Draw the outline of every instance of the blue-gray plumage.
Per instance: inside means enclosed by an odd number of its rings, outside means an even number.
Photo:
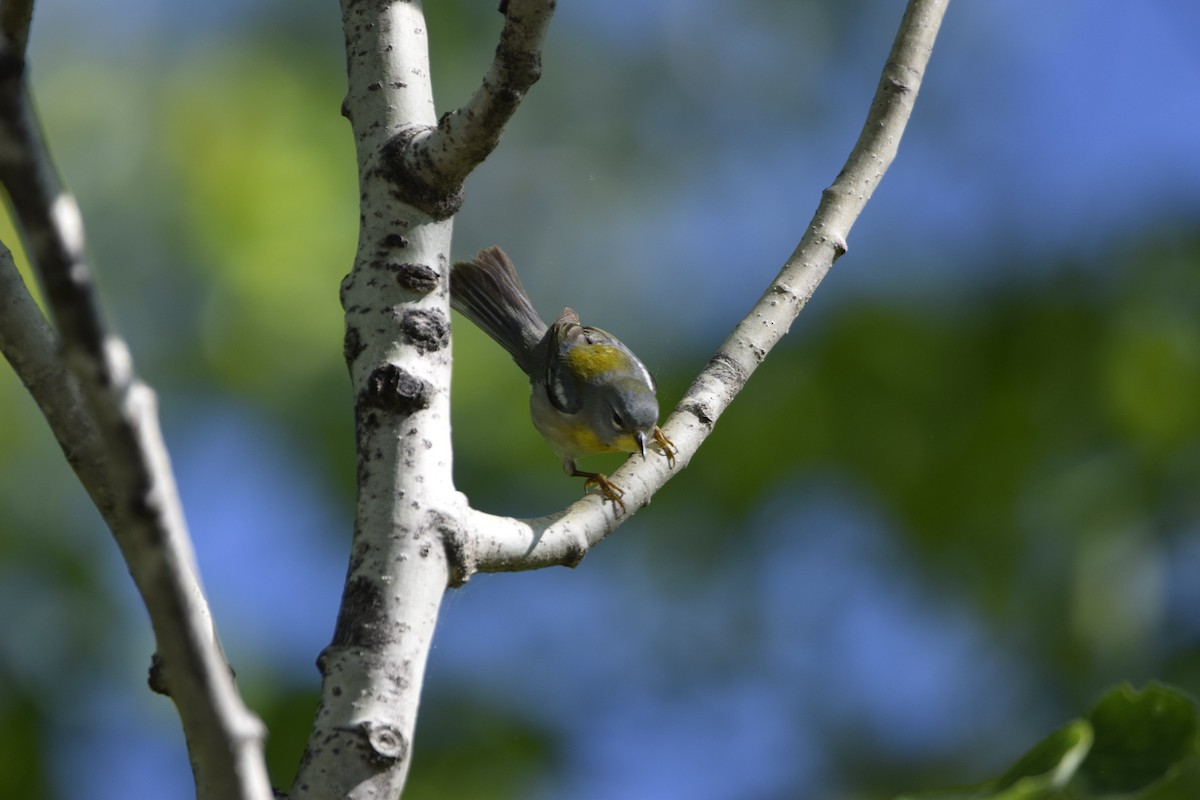
[[[568,475],[585,477],[588,486],[597,486],[606,498],[623,510],[622,490],[601,474],[578,470],[576,459],[600,452],[645,453],[649,441],[657,444],[673,467],[676,448],[657,426],[658,411],[655,383],[644,365],[627,347],[605,330],[582,325],[576,312],[566,307],[552,325],[547,326],[533,307],[510,259],[498,246],[482,250],[473,261],[456,263],[451,272],[451,304],[505,349],[531,381],[531,417],[536,428],[560,457]]]

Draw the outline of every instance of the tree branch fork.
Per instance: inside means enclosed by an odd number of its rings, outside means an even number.
[[[552,0],[507,0],[500,5],[505,20],[494,58],[475,93],[460,107],[435,119],[421,3],[342,0],[349,83],[345,105],[358,150],[362,210],[358,254],[341,290],[346,316],[345,352],[355,393],[359,494],[350,564],[336,630],[321,657],[322,697],[308,747],[290,794],[292,798],[396,796],[405,785],[424,666],[442,594],[476,574],[575,565],[687,465],[732,400],[790,326],[846,246],[850,229],[895,155],[948,0],[910,0],[860,138],[781,272],[701,371],[662,427],[678,449],[673,470],[663,458],[630,459],[611,476],[625,489],[625,514],[591,494],[550,516],[521,520],[476,511],[452,485],[449,434],[450,349],[448,279],[452,218],[461,206],[464,179],[496,148],[504,127],[541,73],[541,45],[556,3]],[[29,103],[22,69],[32,3],[6,1],[0,11],[0,64],[0,179],[7,188],[46,291],[53,327],[36,307],[6,253],[0,254],[0,346],[39,404],[72,465],[109,523],[150,612],[171,696],[179,708],[201,798],[270,798],[262,754],[262,728],[238,697],[212,627],[157,419],[153,392],[139,381],[126,348],[102,315],[83,249],[82,226],[74,224]]]
[[[517,571],[558,565],[574,567],[595,546],[653,497],[677,472],[684,470],[719,418],[761,362],[787,332],[835,261],[847,252],[850,229],[893,160],[914,103],[948,0],[916,0],[910,2],[886,63],[862,133],[835,182],[822,192],[821,202],[801,242],[763,295],[709,361],[663,424],[664,433],[679,447],[674,471],[661,459],[632,457],[611,478],[628,490],[624,498],[630,513],[623,515],[596,496],[586,496],[558,514],[527,520],[499,517],[468,509],[464,529],[469,533],[450,548],[461,560],[454,573],[468,578],[473,572]]]
[[[611,478],[626,489],[624,515],[596,496],[586,496],[555,515],[525,520],[489,515],[472,508],[452,484],[448,438],[449,340],[435,347],[405,331],[405,320],[418,313],[448,331],[449,220],[460,204],[462,181],[496,146],[502,129],[539,71],[508,68],[503,62],[540,65],[540,42],[552,5],[531,0],[509,0],[500,48],[479,89],[466,104],[433,123],[431,91],[422,73],[399,59],[388,66],[423,79],[400,81],[395,73],[368,77],[399,88],[389,105],[359,88],[364,77],[351,55],[348,107],[357,96],[366,104],[351,111],[361,165],[379,196],[364,190],[360,257],[347,281],[347,339],[357,342],[349,365],[356,388],[385,371],[419,379],[423,401],[410,409],[361,411],[367,394],[358,390],[360,430],[360,503],[350,575],[334,642],[323,657],[323,700],[296,787],[322,787],[296,797],[339,796],[357,786],[390,793],[404,786],[424,662],[442,592],[479,572],[513,571],[579,563],[591,549],[648,502],[656,491],[686,466],[723,412],[800,313],[834,262],[846,251],[849,231],[895,154],[947,0],[911,0],[862,133],[837,179],[824,191],[812,222],[780,273],[699,374],[662,428],[679,449],[673,471],[662,458],[629,459]],[[366,343],[364,310],[378,305],[401,320],[401,334]],[[408,266],[396,274],[405,291],[367,292],[381,262]],[[425,42],[386,42],[368,35],[347,41],[350,54],[394,45],[410,53],[424,53]],[[322,736],[364,755],[356,769],[336,769]],[[388,750],[406,754],[396,760],[374,749],[371,730],[387,730],[406,746]],[[430,446],[421,471],[405,460],[419,446],[407,433],[417,431]],[[384,512],[363,503],[362,498],[378,500],[386,494],[397,501]],[[405,675],[401,689],[383,679],[388,664]],[[364,146],[373,130],[393,131],[373,148]],[[387,702],[345,702],[346,696],[380,698]],[[512,42],[530,48],[514,59]],[[382,20],[368,31],[393,29]],[[400,278],[405,273],[424,276],[419,282]],[[427,482],[423,487],[411,479],[419,471]],[[522,35],[521,25],[537,19]]]

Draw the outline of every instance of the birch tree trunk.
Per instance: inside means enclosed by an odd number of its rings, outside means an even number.
[[[462,110],[435,119],[424,16],[420,2],[383,3],[343,0],[349,88],[343,108],[354,132],[360,180],[360,233],[354,267],[342,284],[341,298],[346,317],[344,350],[354,391],[358,486],[355,530],[347,579],[333,640],[318,659],[323,681],[320,709],[292,793],[293,798],[394,797],[402,790],[408,769],[425,665],[443,592],[461,579],[460,550],[466,501],[453,487],[449,397],[451,366],[448,276],[453,215],[461,205],[463,179],[494,148],[504,123],[541,70],[538,48],[554,4],[545,0],[510,0],[497,56],[481,88]]]

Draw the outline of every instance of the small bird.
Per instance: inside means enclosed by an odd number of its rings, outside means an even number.
[[[533,424],[561,459],[566,474],[585,478],[585,488],[594,487],[624,513],[623,490],[603,474],[579,470],[575,460],[588,455],[606,452],[640,453],[645,459],[647,444],[655,442],[673,468],[677,449],[657,425],[658,407],[655,382],[642,362],[612,334],[597,328],[581,325],[577,312],[566,307],[549,327],[535,311],[509,257],[497,246],[482,250],[472,261],[456,263],[450,272],[451,304],[505,349],[531,381],[531,415]]]

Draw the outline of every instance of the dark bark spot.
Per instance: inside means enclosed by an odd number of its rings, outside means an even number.
[[[423,353],[442,349],[449,345],[449,324],[444,314],[421,309],[414,309],[403,314],[400,321],[400,329],[408,341]]]
[[[397,283],[403,288],[409,291],[420,294],[427,294],[433,291],[437,286],[439,277],[436,271],[427,265],[414,263],[390,263],[385,265],[387,269],[394,271]]]
[[[712,428],[714,421],[709,409],[702,404],[694,402],[685,402],[680,405],[679,411],[692,414],[700,424],[706,428]]]
[[[381,591],[372,581],[363,577],[357,577],[346,584],[331,646],[370,649],[378,649],[389,642],[386,614]]]
[[[357,327],[347,327],[344,339],[343,354],[347,364],[352,364],[355,359],[365,351],[366,346]]]
[[[148,673],[148,686],[154,692],[165,696],[169,696],[169,690],[167,684],[163,659],[157,652],[152,654],[150,667]]]
[[[444,181],[439,169],[435,167],[423,150],[414,147],[413,139],[416,134],[423,132],[421,128],[415,127],[398,133],[381,149],[381,173],[395,186],[394,197],[423,211],[435,220],[447,219],[457,213],[462,205],[464,197],[461,181],[453,180]]]
[[[717,354],[711,358],[707,368],[709,372],[726,386],[740,386],[744,385],[748,377],[744,368],[734,360],[722,354]]]
[[[347,310],[347,298],[355,283],[353,272],[346,274],[340,283],[339,292],[339,300],[344,310]]]
[[[367,385],[360,394],[358,405],[360,410],[376,409],[404,415],[408,415],[428,407],[433,391],[431,386],[425,381],[392,364],[384,364],[376,369],[368,378]],[[372,415],[368,413],[360,413],[360,429],[364,430],[372,424]]]
[[[467,541],[466,533],[456,520],[436,512],[432,512],[429,525],[440,536],[450,568],[449,588],[458,588],[465,584],[477,570],[473,551]]]

